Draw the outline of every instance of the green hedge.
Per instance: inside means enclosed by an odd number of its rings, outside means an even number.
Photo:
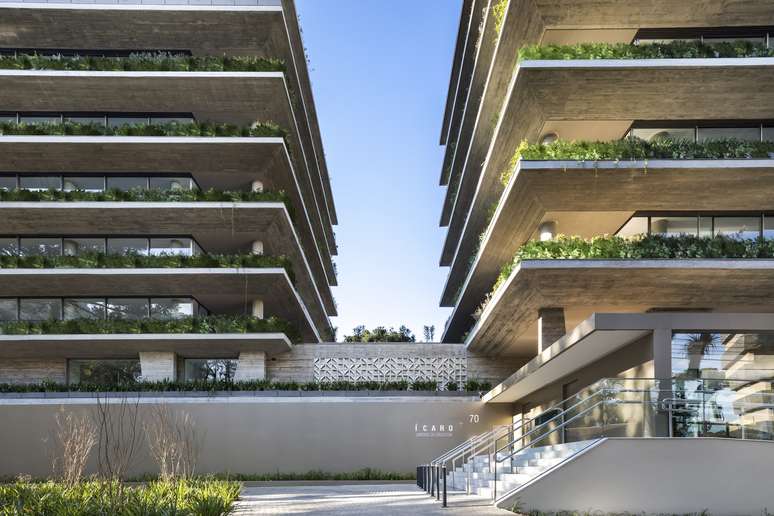
[[[219,381],[153,382],[142,382],[106,385],[91,384],[85,383],[68,385],[55,383],[27,384],[0,384],[0,393],[49,392],[223,392],[246,391],[299,391],[308,392],[331,391],[437,391],[439,387],[438,382],[431,380],[375,382],[377,381],[359,382],[344,381],[328,382],[279,382],[267,380],[237,381],[217,380]],[[462,391],[471,393],[491,390],[490,382],[469,379],[462,387]]]
[[[501,175],[501,181],[507,185],[519,160],[564,160],[587,161],[608,160],[612,161],[625,160],[636,160],[645,161],[655,159],[685,160],[690,159],[768,159],[774,151],[774,142],[753,142],[734,139],[725,139],[711,140],[699,143],[687,140],[663,138],[648,141],[633,137],[606,142],[596,141],[570,141],[560,140],[547,144],[530,144],[526,141],[522,142],[516,150],[507,168]]]
[[[166,320],[142,319],[138,320],[118,319],[88,319],[56,320],[36,322],[24,321],[0,322],[0,335],[97,334],[145,334],[150,333],[173,334],[189,333],[194,334],[243,333],[283,333],[296,343],[300,340],[297,329],[290,323],[275,317],[261,319],[250,316],[230,315],[211,315],[207,316],[194,317]]]
[[[134,254],[124,255],[97,253],[87,253],[77,256],[0,256],[0,268],[11,269],[24,268],[176,268],[284,268],[292,281],[293,273],[290,261],[283,256],[270,256],[249,254],[219,255],[205,254],[193,256],[164,255],[156,256],[149,256]]]
[[[7,135],[58,135],[81,136],[144,136],[211,137],[285,137],[287,132],[272,122],[258,122],[250,126],[240,126],[222,123],[204,122],[193,122],[187,123],[175,122],[159,124],[132,124],[110,127],[99,124],[90,124],[64,121],[60,123],[47,122],[43,123],[27,123],[5,122],[0,123],[0,136]]]
[[[78,56],[23,54],[0,56],[0,69],[19,69],[106,71],[242,71],[246,72],[285,71],[286,67],[281,59],[245,56],[241,57],[217,56],[191,56],[162,52],[141,52],[122,57]]]
[[[519,50],[519,61],[528,60],[569,60],[573,59],[582,60],[605,59],[663,59],[686,58],[737,58],[760,57],[774,57],[774,48],[767,48],[765,44],[740,41],[713,43],[704,43],[696,41],[675,41],[667,43],[657,43],[636,45],[623,43],[583,43],[571,45],[530,45]]]
[[[234,481],[207,479],[192,479],[169,482],[156,481],[136,486],[119,485],[117,481],[85,481],[73,485],[51,481],[44,482],[18,481],[7,484],[0,484],[0,514],[15,515],[40,515],[53,516],[98,515],[132,516],[141,515],[190,516],[221,516],[233,512],[233,504],[239,496],[241,485]]]

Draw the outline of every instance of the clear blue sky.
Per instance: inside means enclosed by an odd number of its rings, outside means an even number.
[[[332,320],[340,340],[357,324],[395,326],[406,324],[421,339],[423,325],[435,324],[437,341],[450,310],[437,307],[447,270],[438,266],[445,230],[438,226],[444,189],[438,186],[443,150],[438,143],[460,10],[461,0],[295,0],[310,61],[310,72],[339,221],[336,231],[339,247],[338,266],[340,286],[334,289],[340,315]]]

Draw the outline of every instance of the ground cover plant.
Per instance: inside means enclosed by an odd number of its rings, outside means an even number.
[[[571,45],[532,45],[524,47],[519,51],[519,60],[615,59],[654,59],[695,58],[729,58],[774,57],[774,48],[767,48],[766,43],[755,43],[742,40],[727,42],[674,41],[665,43],[631,44],[623,43],[582,43]]]
[[[206,315],[208,316],[186,317],[165,320],[147,319],[82,319],[35,321],[8,321],[0,323],[0,335],[96,334],[139,334],[148,333],[177,334],[181,333],[204,334],[231,333],[283,333],[296,343],[300,340],[298,330],[288,322],[273,316],[264,319],[240,315]]]
[[[139,52],[123,56],[90,56],[50,54],[22,53],[0,56],[0,69],[55,70],[106,71],[230,71],[253,72],[286,71],[285,63],[281,59],[249,56],[195,56],[165,52]]]
[[[28,123],[0,122],[0,136],[7,135],[102,136],[151,136],[160,137],[164,136],[193,137],[286,137],[286,132],[276,124],[272,122],[257,122],[249,126],[239,126],[231,124],[195,121],[186,123],[178,122],[155,124],[133,124],[119,125],[114,127],[101,124],[95,124],[64,121],[60,122]]]

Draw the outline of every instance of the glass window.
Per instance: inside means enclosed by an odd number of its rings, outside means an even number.
[[[42,124],[44,123],[57,124],[61,122],[61,115],[19,115],[19,122],[25,124]]]
[[[16,299],[4,299],[0,298],[0,321],[4,322],[17,320],[18,312],[17,313],[18,303]]]
[[[105,126],[106,120],[105,116],[65,116],[64,120],[68,122],[89,125]]]
[[[148,189],[148,178],[144,177],[107,177],[107,189],[114,189],[126,191],[137,189]]]
[[[712,237],[713,233],[713,217],[701,216],[699,218],[699,237]]]
[[[108,116],[107,122],[109,127],[114,128],[131,125],[148,125],[148,117],[141,117],[119,116]]]
[[[0,176],[0,190],[15,190],[17,186],[17,181],[16,176],[9,176]]]
[[[20,238],[20,256],[60,256],[62,253],[62,240],[59,238]]]
[[[672,340],[673,376],[680,378],[704,378],[754,381],[774,378],[774,334],[748,334],[706,333],[696,332],[694,333],[675,333]]]
[[[148,254],[148,239],[144,238],[109,238],[107,241],[107,254],[127,255],[131,254],[146,255]]]
[[[96,192],[103,191],[105,187],[105,179],[102,177],[96,176],[65,176],[63,180],[63,189],[66,191],[80,190],[90,192]]]
[[[0,114],[0,123],[15,123],[17,120],[16,114]]]
[[[194,301],[190,299],[182,298],[153,298],[150,307],[151,318],[162,320],[176,319],[193,316],[195,312]]]
[[[105,253],[105,239],[101,238],[65,238],[63,241],[63,252],[65,256],[76,256],[91,253]]]
[[[763,141],[774,141],[774,127],[764,127],[762,137],[763,137]]]
[[[132,383],[137,382],[141,376],[141,372],[140,361],[136,359],[128,359],[124,360],[68,360],[68,383],[72,384],[85,383],[91,384],[110,385]]]
[[[618,231],[617,236],[627,238],[648,233],[648,217],[633,217]]]
[[[698,221],[697,217],[651,217],[651,233],[654,234],[666,236],[693,235],[697,235],[698,227]]]
[[[774,238],[774,215],[764,215],[764,219],[763,236],[766,238]]]
[[[182,124],[192,124],[194,121],[193,117],[187,117],[185,116],[181,117],[177,117],[169,116],[171,117],[156,116],[152,116],[150,119],[152,124],[169,124],[173,123]]]
[[[19,185],[20,189],[35,190],[61,189],[62,185],[60,176],[19,176]]]
[[[233,380],[238,364],[238,360],[228,359],[184,359],[184,377],[185,381],[208,381]]]
[[[14,256],[18,255],[18,240],[15,238],[0,237],[0,256]]]
[[[57,320],[61,319],[61,312],[62,304],[60,299],[20,299],[19,306],[20,319],[26,321],[36,321]]]
[[[661,139],[682,140],[695,141],[695,130],[692,126],[687,128],[635,128],[631,130],[630,135],[647,141],[651,141]]]
[[[743,239],[754,239],[759,238],[761,227],[761,217],[715,217],[714,221],[715,231],[715,235],[722,235],[734,238]]]
[[[759,127],[733,128],[704,128],[700,127],[698,130],[698,141],[702,142],[710,140],[729,139],[734,139],[748,141],[760,141],[761,134]]]
[[[156,256],[161,255],[180,255],[191,256],[191,239],[185,238],[150,238],[150,255]]]
[[[143,319],[148,317],[148,299],[142,298],[108,298],[108,318],[113,319]]]
[[[149,177],[149,187],[152,189],[156,189],[165,191],[174,190],[192,190],[194,187],[193,181],[188,177]]]
[[[89,299],[81,298],[65,299],[63,303],[64,317],[65,320],[80,319],[105,319],[106,315],[106,306],[105,299],[99,298]]]

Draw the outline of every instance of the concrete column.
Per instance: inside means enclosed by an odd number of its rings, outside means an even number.
[[[234,379],[236,381],[261,380],[266,379],[266,354],[262,351],[244,352],[240,353]]]
[[[541,223],[538,230],[539,234],[539,241],[547,241],[551,240],[556,237],[557,233],[557,223],[554,221],[546,221]]]
[[[264,186],[262,182],[258,180],[256,180],[252,182],[251,188],[253,192],[263,192],[264,190]]]
[[[551,307],[553,308],[540,308],[538,311],[539,320],[538,321],[538,353],[549,347],[557,340],[566,334],[565,317],[563,308]]]
[[[141,374],[144,381],[175,381],[176,377],[176,355],[172,352],[139,352],[140,360]]]
[[[253,301],[252,310],[252,316],[260,319],[264,319],[264,304],[261,299],[257,299]]]
[[[259,255],[263,255],[264,253],[264,246],[262,241],[258,240],[252,243],[252,254]]]

